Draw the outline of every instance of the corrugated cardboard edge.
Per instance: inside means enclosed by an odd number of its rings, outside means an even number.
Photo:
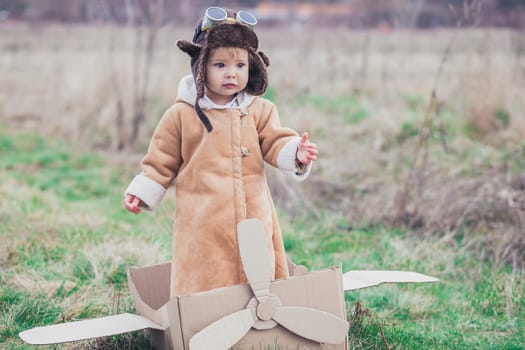
[[[181,315],[180,311],[179,298],[171,298],[166,305],[167,314],[170,326],[169,329],[169,339],[172,345],[172,349],[184,349],[184,339],[182,331]]]

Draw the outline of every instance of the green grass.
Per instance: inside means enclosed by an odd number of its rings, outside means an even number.
[[[0,295],[0,349],[30,349],[17,336],[18,332],[32,327],[113,314],[132,310],[127,288],[126,269],[129,265],[142,265],[169,259],[171,252],[171,221],[174,204],[172,199],[167,198],[157,213],[135,216],[122,209],[122,191],[134,173],[94,154],[76,151],[58,141],[51,141],[29,134],[10,134],[0,128]],[[411,349],[522,349],[525,342],[525,280],[523,274],[510,271],[507,267],[480,260],[459,241],[454,245],[431,238],[421,239],[402,231],[364,223],[359,227],[350,227],[341,214],[325,212],[319,218],[299,217],[292,221],[285,214],[280,214],[287,252],[295,262],[313,269],[342,264],[344,270],[371,269],[412,270],[438,277],[441,283],[427,284],[385,285],[346,293],[348,318],[351,322],[349,334],[350,349]],[[67,348],[142,349],[149,347],[141,332],[75,344],[38,348],[43,349]]]
[[[369,117],[370,113],[367,108],[363,106],[359,99],[354,96],[340,96],[328,99],[326,97],[305,95],[298,98],[297,103],[299,105],[311,105],[315,107],[320,111],[329,115],[336,115],[341,118],[344,123],[353,125],[358,124]]]
[[[392,348],[413,349],[522,349],[525,342],[524,326],[525,314],[525,282],[523,274],[509,271],[505,266],[494,266],[488,261],[479,261],[475,254],[462,249],[455,249],[435,239],[408,238],[404,232],[378,227],[349,228],[341,218],[333,217],[323,217],[317,221],[306,218],[287,224],[292,232],[285,240],[285,244],[293,260],[314,269],[324,266],[342,263],[344,271],[365,269],[408,270],[424,273],[439,278],[439,283],[421,284],[385,285],[346,293],[347,310],[351,321],[350,349],[386,349],[386,344]],[[354,313],[357,303],[362,308]]]
[[[171,228],[167,226],[168,218],[164,212],[140,216],[130,215],[122,206],[123,190],[126,182],[131,176],[130,172],[121,168],[109,166],[106,160],[94,154],[76,152],[60,142],[47,141],[38,136],[23,134],[10,135],[5,130],[0,130],[0,234],[2,241],[0,245],[0,349],[23,349],[30,348],[18,339],[17,333],[31,327],[133,310],[127,291],[126,270],[128,266],[149,263],[148,259],[170,259]],[[107,340],[103,343],[119,344],[125,349],[143,336],[136,335]],[[129,343],[121,345],[126,338]],[[143,249],[145,243],[150,249]]]

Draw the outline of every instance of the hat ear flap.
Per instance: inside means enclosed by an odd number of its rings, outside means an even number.
[[[259,56],[260,56],[266,67],[268,67],[270,65],[270,61],[268,57],[261,51],[259,51],[257,52]]]
[[[202,55],[197,56],[196,58],[192,58],[192,73],[194,77],[196,85],[197,93],[197,99],[203,97],[205,93],[206,77],[206,63],[208,59],[209,50],[202,51]]]
[[[268,58],[264,54],[262,55],[254,50],[250,48],[248,49],[249,53],[249,78],[247,86],[245,90],[250,94],[257,96],[264,94],[268,86],[268,78],[267,74],[266,67],[269,62]]]
[[[176,43],[177,47],[187,54],[191,57],[196,57],[200,54],[201,48],[200,46],[196,45],[185,40],[178,40]]]

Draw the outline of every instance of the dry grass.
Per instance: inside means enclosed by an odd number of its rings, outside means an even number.
[[[519,32],[498,29],[468,29],[458,33],[436,82],[439,67],[446,48],[454,34],[452,30],[382,32],[289,28],[286,40],[282,40],[282,29],[260,28],[261,49],[271,58],[270,81],[283,123],[299,130],[307,130],[320,148],[320,158],[309,182],[298,186],[270,171],[276,201],[293,215],[302,201],[314,214],[324,209],[342,211],[352,224],[389,222],[395,215],[398,196],[406,182],[411,190],[400,223],[419,235],[438,234],[445,240],[461,240],[482,250],[480,255],[510,262],[515,267],[523,267],[525,244],[522,234],[525,230],[525,206],[523,170],[525,123],[525,63],[520,50]],[[130,124],[132,113],[133,31],[127,28],[44,25],[36,28],[17,23],[2,23],[0,74],[3,80],[0,97],[0,117],[14,128],[31,128],[48,135],[59,135],[90,148],[112,150],[116,149],[116,95],[111,78],[113,73],[122,96],[126,125]],[[174,100],[179,79],[189,72],[189,59],[173,45],[178,38],[191,39],[191,28],[180,29],[168,26],[161,30],[155,51],[146,122],[141,132],[137,152],[125,155],[135,162],[147,143],[161,113]],[[436,91],[437,110],[432,111],[433,129],[424,150],[426,162],[418,165],[415,178],[408,178],[411,163],[415,161],[417,136],[433,87]],[[351,115],[356,109],[365,114],[361,120],[352,122]]]

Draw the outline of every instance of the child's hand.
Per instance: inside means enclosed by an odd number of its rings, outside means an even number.
[[[125,198],[124,203],[125,206],[127,210],[133,213],[137,214],[141,212],[143,204],[143,201],[139,198],[133,195],[128,194]]]
[[[298,161],[303,164],[306,165],[310,164],[313,161],[317,160],[317,156],[318,152],[316,144],[309,142],[308,137],[308,133],[304,132],[298,145],[297,150],[297,154],[296,156]]]

